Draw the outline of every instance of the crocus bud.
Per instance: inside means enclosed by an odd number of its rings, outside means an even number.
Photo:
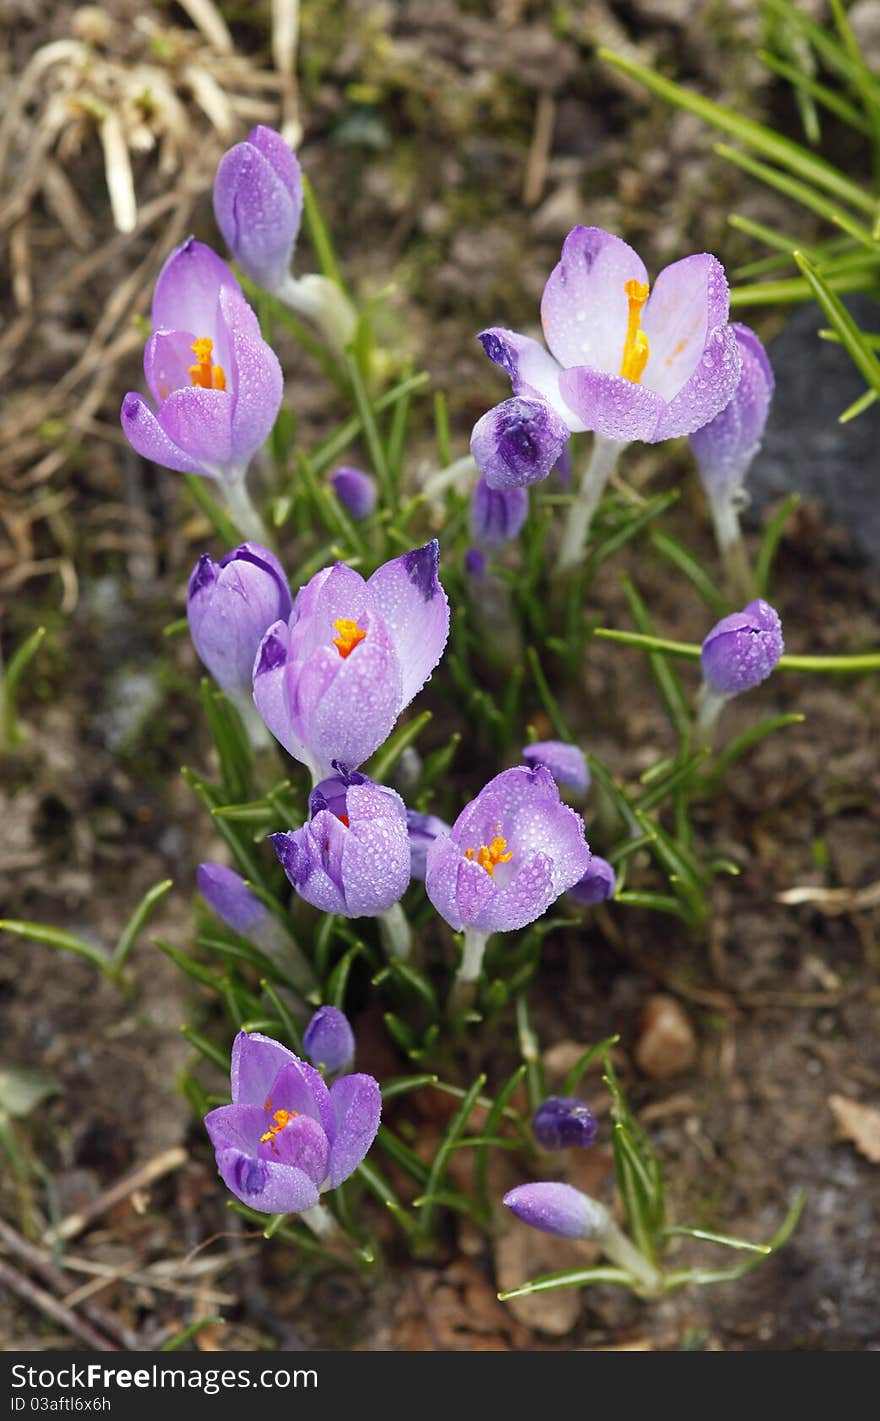
[[[594,854],[586,873],[569,891],[570,896],[579,903],[586,906],[609,900],[614,896],[616,885],[616,873],[611,864]]]
[[[492,489],[503,489],[528,485],[544,479],[554,466],[569,438],[570,430],[553,408],[543,401],[516,396],[491,409],[478,421],[473,430],[470,445],[472,455],[482,476]]]
[[[784,652],[784,644],[780,619],[776,611],[765,601],[757,598],[741,612],[725,617],[715,625],[702,644],[701,665],[705,684],[714,696],[731,697],[756,687],[770,675]]]
[[[239,936],[250,937],[252,930],[271,916],[265,905],[247,886],[245,882],[235,871],[219,864],[207,862],[198,866],[197,879],[199,891],[213,911]]]
[[[466,550],[464,557],[465,574],[474,581],[479,581],[485,576],[487,569],[487,559],[485,554],[480,548],[470,547]]]
[[[498,548],[517,537],[528,515],[528,493],[524,487],[492,489],[481,476],[475,487],[470,504],[470,536],[478,543],[489,549]]]
[[[332,1006],[321,1006],[312,1017],[307,1026],[303,1038],[303,1049],[314,1066],[323,1070],[325,1074],[331,1075],[348,1069],[354,1060],[355,1040],[349,1021],[342,1011]]]
[[[232,256],[253,280],[271,291],[277,289],[287,275],[300,226],[303,202],[302,178],[298,160],[280,134],[268,127],[258,126],[249,134],[248,139],[228,150],[220,160],[214,184],[214,208],[216,220]]]
[[[531,765],[544,765],[549,771],[558,785],[570,788],[580,793],[586,793],[590,784],[590,775],[585,756],[579,747],[565,742],[552,740],[535,742],[523,748],[522,753],[524,760]]]
[[[536,1141],[542,1148],[550,1150],[575,1146],[586,1148],[594,1144],[599,1128],[597,1119],[586,1103],[576,1098],[549,1096],[538,1108],[533,1116],[532,1127]]]
[[[522,1221],[539,1230],[562,1237],[592,1239],[603,1237],[609,1225],[609,1215],[603,1206],[572,1186],[557,1182],[537,1182],[516,1187],[505,1194],[502,1202]]]
[[[368,473],[354,467],[342,466],[333,473],[331,481],[337,498],[352,518],[359,520],[367,518],[375,510],[377,499],[377,491],[375,481]]]
[[[273,553],[256,543],[245,543],[230,552],[216,565],[207,554],[200,558],[191,576],[188,590],[187,613],[192,639],[200,659],[220,686],[229,694],[250,704],[253,664],[261,641],[268,628],[279,620],[287,621],[293,605],[284,570]]]
[[[424,882],[426,871],[426,863],[428,850],[436,838],[449,832],[450,825],[437,816],[419,813],[408,808],[406,812],[411,854],[411,876]]]
[[[763,344],[751,329],[739,323],[732,323],[731,328],[735,335],[741,361],[739,380],[732,399],[712,420],[690,435],[690,443],[697,460],[699,474],[710,502],[722,540],[724,518],[734,519],[734,537],[737,505],[742,496],[743,486],[751,465],[760,448],[774,387],[773,373]]]

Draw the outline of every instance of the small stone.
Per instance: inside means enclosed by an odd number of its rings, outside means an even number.
[[[666,1079],[689,1069],[694,1063],[696,1052],[696,1038],[688,1016],[676,999],[670,996],[660,994],[650,997],[643,1009],[635,1051],[636,1064],[645,1075],[657,1079]]]

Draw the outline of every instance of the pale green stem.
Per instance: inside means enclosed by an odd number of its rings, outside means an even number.
[[[242,470],[234,475],[227,475],[220,482],[226,506],[240,535],[244,540],[257,542],[265,546],[268,542],[268,534],[261,518],[250,499],[246,484],[246,470]]]
[[[285,977],[301,996],[306,997],[314,990],[317,984],[313,968],[297,945],[290,938],[276,917],[268,909],[265,915],[249,928],[247,935]]]
[[[404,962],[408,960],[411,952],[412,936],[410,925],[399,902],[378,915],[379,929],[383,947],[388,955]]]
[[[713,496],[709,493],[709,505],[717,542],[723,565],[728,589],[734,600],[748,602],[754,598],[754,577],[740,527],[739,508],[736,496],[731,494]]]
[[[317,1238],[326,1241],[341,1237],[341,1231],[336,1220],[328,1208],[320,1203],[304,1211],[300,1215],[301,1220],[310,1228]]]
[[[480,474],[474,458],[469,454],[457,459],[445,468],[431,474],[422,487],[422,492],[427,502],[431,502],[440,498],[452,487],[461,488]]]
[[[255,751],[260,752],[269,747],[273,742],[273,738],[259,714],[250,694],[245,692],[241,694],[228,693],[243,721],[251,747]]]
[[[349,299],[337,284],[330,278],[315,274],[308,274],[298,278],[289,273],[284,281],[274,290],[277,297],[295,313],[304,317],[316,326],[324,342],[339,356],[344,356],[354,337],[357,325],[357,312]]]
[[[449,1002],[449,1011],[452,1016],[459,1016],[472,1007],[474,1002],[486,947],[490,934],[469,929],[465,929],[462,959],[451,992]]]
[[[698,695],[697,713],[695,725],[694,750],[711,749],[720,715],[731,697],[711,691],[704,683]]]
[[[591,458],[583,474],[580,485],[570,507],[556,566],[557,575],[564,575],[572,571],[581,562],[594,514],[600,502],[608,480],[622,451],[626,446],[625,442],[611,440],[595,434]]]
[[[609,1216],[603,1231],[597,1239],[606,1257],[628,1271],[639,1283],[646,1293],[655,1294],[660,1291],[662,1284],[661,1274],[636,1247]]]

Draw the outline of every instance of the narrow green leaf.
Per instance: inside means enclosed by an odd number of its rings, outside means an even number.
[[[729,769],[734,763],[767,736],[784,727],[803,723],[806,717],[798,713],[784,713],[769,717],[752,726],[731,742],[718,757],[707,778],[711,791],[715,791]]]
[[[670,721],[682,745],[687,745],[691,730],[691,712],[678,678],[665,658],[661,655],[649,653],[649,665],[667,712]],[[634,584],[627,576],[621,581],[631,614],[640,632],[644,635],[654,635],[654,626],[646,607]]]
[[[794,256],[798,266],[811,288],[815,297],[868,386],[880,394],[880,362],[859,329],[857,324],[838,297],[807,259],[799,252],[795,252]]]
[[[363,1161],[357,1168],[356,1174],[385,1206],[397,1222],[411,1238],[419,1228],[417,1222],[403,1205],[396,1194],[378,1169],[372,1162]]]
[[[503,1302],[516,1298],[572,1287],[582,1287],[594,1284],[608,1283],[631,1287],[633,1282],[631,1275],[623,1269],[609,1265],[600,1265],[595,1267],[573,1270],[566,1270],[536,1278],[507,1291],[498,1293],[499,1300]]]
[[[303,202],[303,214],[310,242],[313,248],[322,274],[332,280],[344,290],[344,284],[336,257],[331,236],[321,211],[310,179],[304,174],[302,178]]]
[[[396,1077],[384,1082],[382,1086],[382,1100],[386,1102],[398,1096],[437,1084],[438,1078],[435,1074],[424,1073],[419,1075]]]
[[[394,768],[407,747],[414,743],[433,717],[430,709],[422,712],[396,729],[364,767],[364,772],[374,781],[382,783]]]
[[[110,972],[112,964],[106,954],[99,948],[75,934],[37,922],[3,919],[0,922],[0,930],[12,933],[20,937],[81,956],[89,961],[107,976]]]
[[[869,124],[860,112],[835,90],[821,83],[792,64],[766,51],[759,51],[759,58],[771,71],[791,84],[799,93],[810,97],[855,129],[868,135],[871,131]]]
[[[359,414],[351,417],[340,426],[338,430],[315,447],[310,454],[311,466],[317,476],[336,463],[363,431],[363,423]],[[372,404],[374,415],[396,406],[398,402],[408,399],[410,395],[428,384],[431,378],[427,372],[420,372],[404,379],[382,395],[376,397]]]
[[[173,880],[167,879],[156,884],[148,890],[130,917],[122,932],[112,955],[113,970],[117,973],[121,971],[132,947],[143,927],[155,909],[173,886]]]
[[[170,1352],[180,1350],[203,1330],[209,1327],[226,1327],[226,1319],[220,1316],[205,1316],[194,1321],[161,1345],[159,1350],[163,1352]]]
[[[528,1069],[525,1062],[516,1068],[497,1094],[485,1122],[485,1135],[490,1136],[497,1134],[510,1101],[518,1088]],[[478,1149],[474,1167],[474,1186],[476,1194],[481,1203],[485,1218],[491,1217],[491,1203],[489,1198],[488,1187],[489,1146],[484,1144]]]
[[[642,908],[654,911],[664,912],[677,917],[690,924],[692,920],[692,914],[676,898],[658,893],[638,890],[640,891],[621,891],[615,894],[614,903]]]
[[[425,1187],[429,1172],[427,1164],[403,1141],[385,1125],[380,1125],[376,1137],[376,1142],[400,1168],[421,1187]],[[383,1090],[383,1100],[387,1098]]]
[[[674,538],[656,528],[651,531],[650,540],[653,547],[689,579],[704,602],[716,618],[720,618],[725,612],[725,603],[714,582],[693,553]]]
[[[41,645],[46,635],[46,628],[41,626],[28,636],[12,655],[2,676],[3,734],[4,743],[12,748],[22,742],[23,736],[18,724],[16,703],[18,688],[25,671]]]
[[[181,1032],[187,1041],[220,1071],[224,1076],[228,1076],[230,1067],[229,1057],[222,1052],[215,1044],[187,1025],[181,1026]]]
[[[486,1080],[485,1075],[480,1075],[466,1092],[459,1107],[450,1120],[443,1138],[437,1148],[429,1172],[425,1193],[430,1198],[441,1191],[454,1144],[463,1134],[473,1109],[481,1093]],[[420,1228],[421,1237],[425,1243],[433,1236],[434,1216],[434,1206],[429,1202],[423,1206]]]
[[[353,393],[373,471],[379,484],[384,504],[393,514],[397,512],[396,492],[386,452],[360,366],[354,356],[348,356],[348,367]]]
[[[752,158],[746,154],[725,144],[716,144],[714,150],[717,154],[765,184],[818,215],[850,235],[861,245],[872,251],[876,245],[868,227],[809,185]]]
[[[239,531],[227,512],[208,492],[207,480],[201,476],[193,474],[184,474],[187,489],[193,501],[205,517],[225,548],[235,547],[240,541]]]
[[[771,573],[776,553],[787,522],[800,503],[800,494],[792,491],[769,520],[764,532],[755,565],[755,587],[759,597],[766,598],[769,594]]]
[[[340,1009],[344,1008],[346,991],[351,970],[354,962],[365,950],[364,945],[357,941],[346,952],[334,968],[326,984],[326,996],[328,1003]]]
[[[569,1070],[565,1076],[561,1090],[562,1096],[570,1096],[576,1091],[583,1076],[594,1061],[598,1059],[604,1060],[610,1051],[620,1040],[619,1033],[606,1038],[588,1049],[581,1055]]]

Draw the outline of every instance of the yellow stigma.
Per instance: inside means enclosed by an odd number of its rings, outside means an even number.
[[[650,352],[649,340],[640,326],[642,309],[648,300],[650,288],[648,284],[632,279],[625,282],[624,289],[628,299],[629,312],[620,373],[622,377],[636,383],[640,383]]]
[[[190,347],[195,355],[197,363],[187,368],[193,386],[209,389],[226,390],[226,376],[222,367],[211,363],[213,344],[211,338],[203,337],[195,340]]]
[[[273,1112],[273,1122],[265,1133],[260,1136],[260,1143],[274,1142],[275,1137],[299,1112],[279,1109]],[[270,1103],[267,1098],[267,1110]]]
[[[346,618],[338,618],[333,623],[333,628],[340,634],[332,640],[337,648],[341,657],[347,658],[358,644],[365,639],[367,632],[359,626],[356,621]]]
[[[494,838],[488,846],[484,845],[480,846],[479,850],[469,849],[465,850],[465,856],[468,860],[476,862],[493,878],[496,865],[509,862],[513,857],[513,851],[507,851],[507,842],[505,838],[499,836]]]

